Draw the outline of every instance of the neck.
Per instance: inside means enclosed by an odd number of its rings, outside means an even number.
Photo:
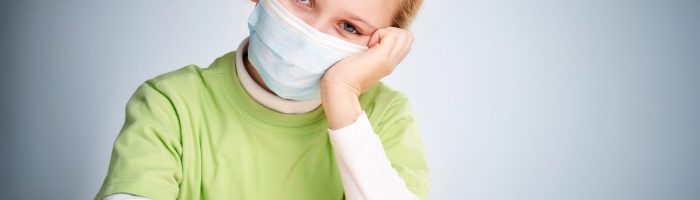
[[[267,87],[259,73],[255,70],[253,66],[250,62],[248,58],[248,51],[245,51],[242,57],[243,59],[245,68],[248,73],[255,82],[264,89],[268,92],[274,94],[274,92],[270,89]],[[248,45],[246,45],[246,50],[248,47]]]

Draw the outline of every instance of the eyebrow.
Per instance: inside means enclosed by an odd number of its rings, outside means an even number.
[[[375,26],[371,24],[366,20],[358,16],[353,13],[346,11],[342,11],[346,14],[349,15],[349,18],[359,21],[364,23],[372,29],[377,29],[377,26]]]
[[[364,19],[363,18],[358,16],[353,13],[348,11],[348,10],[343,9],[341,12],[344,14],[348,15],[351,19],[362,22],[368,26],[371,28],[369,29],[374,29],[374,30],[378,29],[378,26],[375,26],[369,23],[369,21]],[[321,1],[319,0],[313,0],[316,1]]]

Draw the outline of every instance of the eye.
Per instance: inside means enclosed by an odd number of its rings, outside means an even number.
[[[359,33],[356,27],[352,24],[348,22],[342,22],[340,25],[343,30],[349,33],[354,34],[359,34]]]
[[[309,6],[310,6],[312,2],[310,1],[312,0],[298,0],[296,1],[304,5]]]

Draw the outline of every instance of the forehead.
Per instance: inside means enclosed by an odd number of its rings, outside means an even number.
[[[382,27],[391,26],[394,16],[397,12],[399,7],[400,0],[316,0],[317,5],[333,10],[341,15],[355,16],[378,28]]]

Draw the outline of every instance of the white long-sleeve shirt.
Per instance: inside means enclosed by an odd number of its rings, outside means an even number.
[[[409,190],[403,180],[392,166],[385,153],[381,141],[373,129],[364,111],[353,123],[345,127],[334,130],[328,129],[330,139],[339,169],[346,198],[351,200],[362,199],[402,200],[407,199],[420,199]],[[277,96],[265,90],[255,82],[244,67],[243,56],[247,50],[248,38],[239,45],[236,55],[236,67],[238,78],[245,89],[257,102],[273,110],[284,113],[293,114],[309,112],[322,105],[320,100],[302,101],[287,100]],[[106,196],[103,200],[148,200],[148,198],[129,194],[118,193]]]

